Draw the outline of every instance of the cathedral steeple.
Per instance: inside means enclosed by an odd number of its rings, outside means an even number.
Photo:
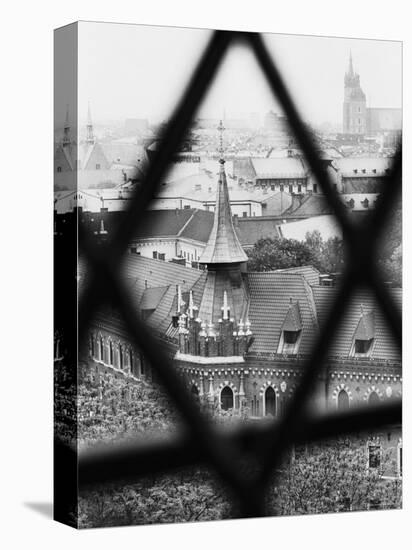
[[[71,144],[70,132],[69,113],[69,106],[67,103],[66,110],[66,116],[65,120],[63,138],[63,142],[62,140],[63,147],[68,146]]]
[[[199,263],[208,265],[209,267],[224,264],[238,264],[247,262],[248,258],[241,245],[236,234],[233,224],[226,177],[224,166],[223,135],[224,128],[221,120],[218,129],[220,133],[219,161],[220,165],[220,169],[216,195],[216,201],[214,217],[214,224],[204,251],[199,260]]]
[[[91,144],[91,145],[95,143],[95,139],[93,129],[93,127],[91,115],[90,102],[88,104],[88,114],[86,130],[86,143]]]
[[[355,73],[354,72],[353,66],[352,53],[350,49],[349,64],[348,76],[353,77]]]

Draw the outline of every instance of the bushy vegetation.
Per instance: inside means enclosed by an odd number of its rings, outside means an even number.
[[[291,459],[287,459],[276,482],[267,492],[268,506],[273,515],[307,514],[366,509],[371,505],[387,508],[398,508],[401,504],[401,486],[399,481],[383,481],[378,472],[367,470],[364,445],[346,446],[335,443],[316,447]],[[148,476],[136,483],[121,485],[108,484],[82,493],[79,500],[78,521],[80,527],[92,527],[139,524],[216,520],[237,516],[222,485],[206,468],[194,466],[178,472]],[[78,402],[78,440],[82,449],[103,443],[110,444],[140,437],[170,437],[179,427],[180,420],[166,396],[153,383],[96,371],[89,365],[83,365],[79,373]],[[73,442],[75,436],[76,406],[76,390],[69,372],[60,362],[56,364],[56,430],[67,442]],[[212,420],[220,424],[247,421],[247,415],[237,415],[212,409]]]

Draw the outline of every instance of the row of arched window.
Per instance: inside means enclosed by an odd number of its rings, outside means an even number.
[[[114,341],[110,338],[105,338],[100,334],[90,334],[90,354],[92,358],[105,364],[135,374],[137,369],[136,360],[132,349],[130,346]],[[143,362],[139,360],[140,370],[139,374],[144,374]]]
[[[262,413],[266,416],[271,416],[275,417],[280,413],[282,413],[284,406],[284,401],[282,401],[277,397],[273,387],[269,386],[265,391],[263,399],[263,403],[264,407]],[[229,410],[234,408],[235,404],[235,397],[232,388],[228,386],[224,386],[220,392],[220,408],[223,410]],[[251,412],[252,416],[259,416],[259,412],[258,401],[255,397],[251,402]],[[197,386],[194,383],[191,387],[191,393],[197,400],[199,397],[199,391]]]
[[[349,407],[349,396],[346,390],[342,389],[337,396],[337,406],[338,410],[347,410]],[[368,404],[372,406],[377,405],[380,401],[380,397],[376,391],[372,391],[369,395],[367,400]]]

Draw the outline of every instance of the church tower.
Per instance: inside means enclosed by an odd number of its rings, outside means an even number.
[[[364,135],[366,132],[366,97],[360,85],[360,77],[354,70],[353,66],[352,53],[350,52],[348,71],[345,73],[344,82],[343,124],[343,133],[348,134]]]
[[[244,361],[243,357],[251,342],[251,326],[248,318],[249,308],[249,296],[246,271],[246,263],[248,259],[238,239],[232,220],[226,176],[224,166],[222,139],[223,125],[220,121],[219,130],[221,134],[220,145],[219,175],[217,185],[216,202],[213,227],[199,263],[204,265],[206,269],[201,288],[194,287],[190,294],[187,307],[183,310],[182,301],[178,295],[176,319],[179,329],[179,350],[176,359],[203,365],[238,364]]]
[[[90,145],[92,145],[95,143],[95,139],[94,135],[93,126],[91,115],[90,102],[88,105],[88,115],[86,129],[86,143]]]

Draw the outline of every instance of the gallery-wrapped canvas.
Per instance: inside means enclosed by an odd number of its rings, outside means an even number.
[[[54,220],[55,318],[54,351],[55,476],[54,519],[81,528],[402,508],[401,356],[402,251],[401,244],[402,43],[387,41],[82,22],[55,30],[54,167]]]

